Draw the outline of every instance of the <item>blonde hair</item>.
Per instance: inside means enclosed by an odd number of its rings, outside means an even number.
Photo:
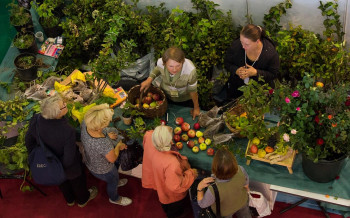
[[[84,120],[87,127],[87,129],[95,131],[100,130],[104,125],[108,125],[111,120],[114,113],[112,109],[111,110],[108,104],[100,104],[102,105],[97,105],[92,107],[92,108],[87,111],[84,117]]]
[[[168,126],[162,125],[155,128],[152,135],[152,141],[155,147],[158,151],[169,151],[171,147],[172,137],[172,128]]]
[[[60,95],[56,94],[56,95],[46,98],[43,100],[40,107],[41,107],[41,115],[46,119],[56,119],[60,113],[61,112],[59,103],[60,101],[64,102],[63,101]]]

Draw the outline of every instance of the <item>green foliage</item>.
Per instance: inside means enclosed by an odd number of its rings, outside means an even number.
[[[279,4],[275,6],[270,8],[269,13],[264,15],[263,23],[266,31],[267,33],[272,35],[273,36],[274,36],[280,31],[282,26],[279,25],[282,15],[286,14],[286,9],[288,9],[292,7],[292,4],[290,0],[285,0],[285,2],[279,3]]]
[[[129,138],[142,140],[146,130],[146,124],[143,119],[142,117],[136,117],[134,120],[134,126],[132,126],[126,130],[127,134]]]
[[[144,114],[143,112],[139,111],[137,107],[129,102],[130,101],[126,101],[126,102],[122,109],[122,116],[125,117],[130,117],[143,116]]]
[[[326,18],[323,23],[326,29],[323,33],[324,36],[331,38],[331,39],[335,37],[334,34],[336,34],[338,40],[336,41],[341,42],[343,41],[343,37],[345,33],[343,31],[343,27],[340,21],[340,16],[338,13],[338,1],[336,0],[333,2],[326,2],[325,4],[321,1],[320,0],[320,5],[318,8],[322,11],[322,15],[326,17]]]
[[[9,10],[10,14],[10,21],[12,25],[17,26],[21,26],[26,24],[30,22],[31,20],[31,16],[30,12],[23,7],[21,7],[13,2],[7,5],[9,6],[6,6],[11,8]]]
[[[60,21],[59,17],[56,16],[53,12],[54,12],[56,7],[59,5],[58,1],[49,1],[47,0],[42,3],[43,4],[38,5],[33,3],[32,5],[35,9],[41,19],[42,19],[40,24],[45,27],[52,28],[50,27],[54,27],[58,25]]]
[[[288,84],[280,84],[275,90],[272,100],[272,105],[280,115],[281,119],[279,129],[280,135],[282,135],[286,143],[296,149],[300,152],[305,154],[312,160],[316,162],[320,159],[325,159],[332,160],[338,154],[350,154],[350,139],[347,134],[350,130],[350,110],[349,112],[350,101],[347,97],[347,92],[350,87],[349,83],[343,83],[337,84],[332,90],[325,87],[316,87],[317,84],[313,76],[306,74],[301,82],[300,80],[294,89]]]
[[[20,49],[26,49],[30,47],[33,43],[33,42],[35,39],[33,35],[31,34],[17,34],[17,36],[14,40],[14,46]]]

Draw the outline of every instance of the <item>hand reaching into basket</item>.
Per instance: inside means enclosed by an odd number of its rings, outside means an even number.
[[[151,77],[148,77],[145,81],[141,83],[140,88],[140,93],[147,91],[151,84],[153,80]]]

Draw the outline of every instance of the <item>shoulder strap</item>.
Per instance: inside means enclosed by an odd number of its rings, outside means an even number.
[[[221,216],[220,200],[220,198],[218,190],[216,183],[212,184],[212,186],[215,194],[216,210],[216,217],[220,218]]]

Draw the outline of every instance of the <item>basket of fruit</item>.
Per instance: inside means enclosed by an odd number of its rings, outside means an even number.
[[[224,113],[224,117],[225,123],[227,127],[231,132],[236,134],[235,137],[244,138],[245,136],[241,134],[241,130],[246,127],[249,123],[248,119],[247,118],[247,113],[244,111],[242,106],[240,105],[236,105],[228,110],[228,111]]]
[[[140,85],[136,85],[129,90],[128,95],[128,101],[132,104],[137,106],[141,112],[143,112],[145,117],[150,118],[160,117],[164,115],[167,109],[167,102],[166,97],[163,91],[157,87],[151,86],[149,88],[145,93],[140,93]]]

